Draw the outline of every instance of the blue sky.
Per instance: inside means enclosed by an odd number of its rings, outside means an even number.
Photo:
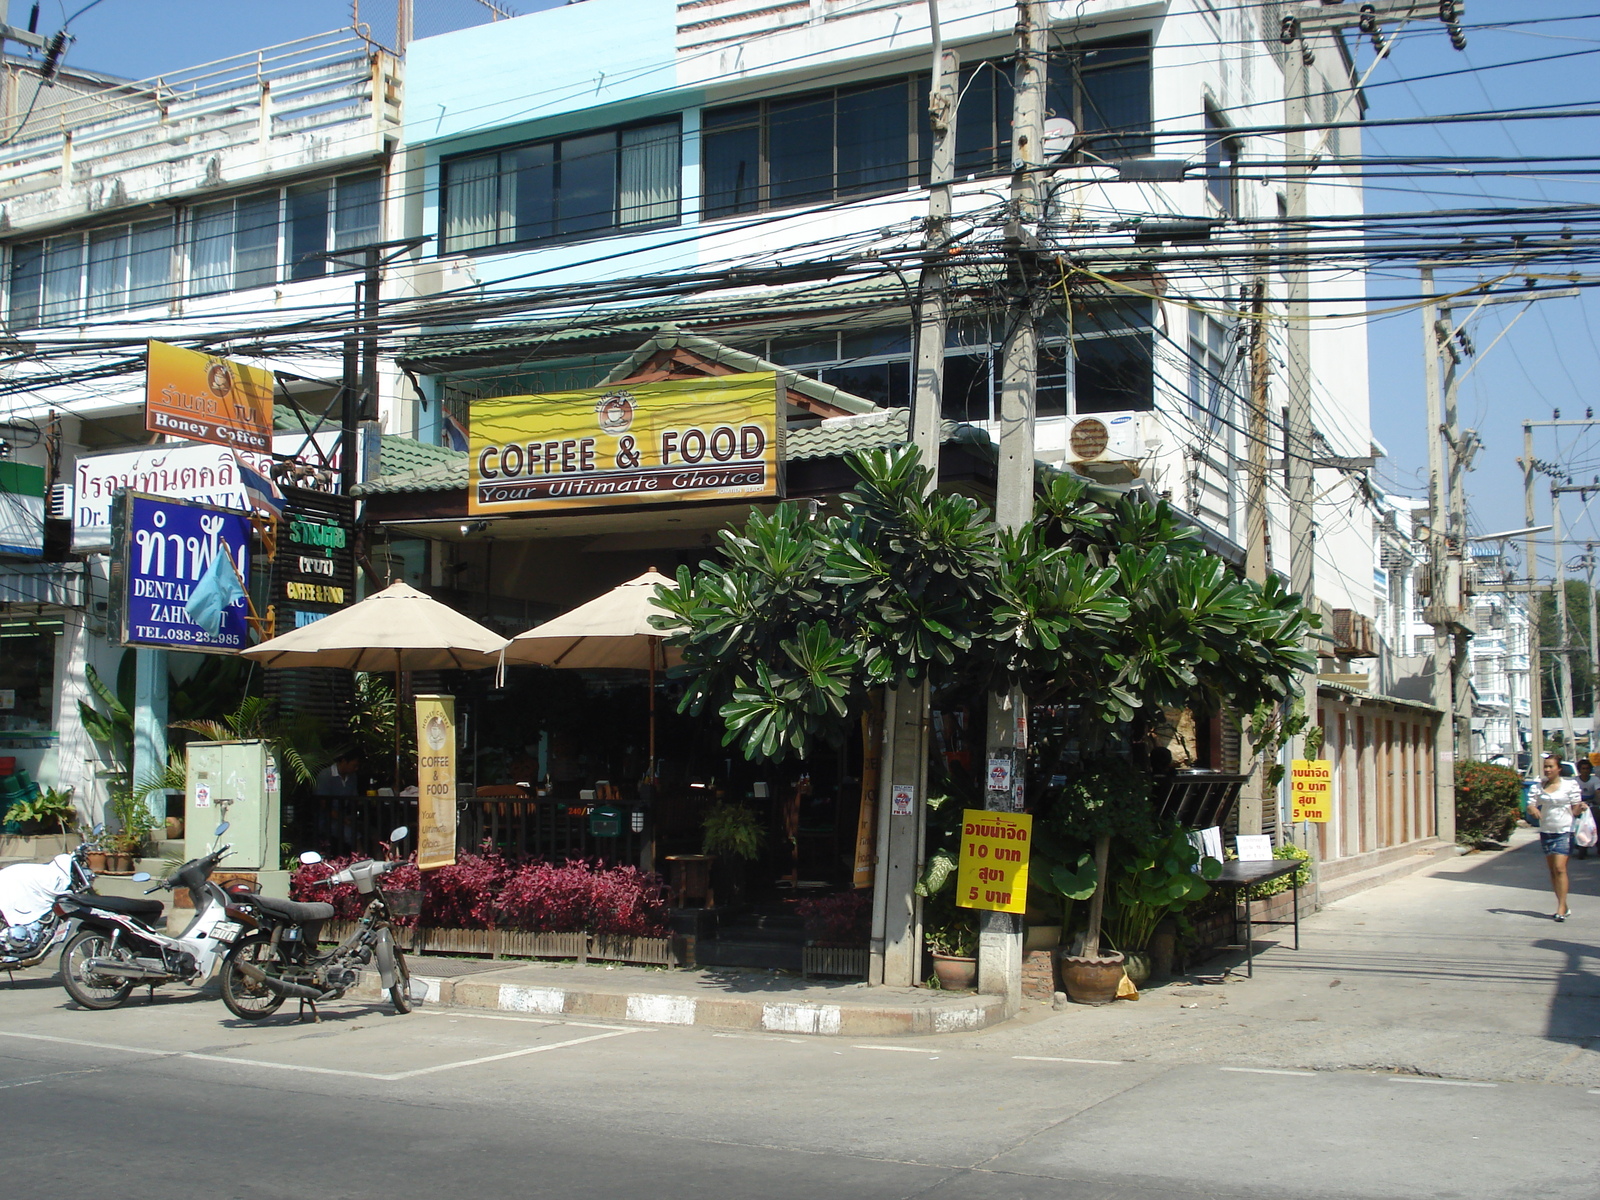
[[[1436,21],[1421,21],[1401,32],[1389,59],[1371,77],[1369,116],[1377,118],[1559,103],[1600,103],[1600,15],[1595,0],[1468,0],[1468,50],[1455,52]],[[1478,429],[1485,442],[1468,482],[1473,528],[1483,533],[1522,525],[1521,421],[1580,415],[1588,404],[1600,408],[1600,299],[1586,291],[1581,298],[1535,303],[1466,379],[1461,390],[1461,423]],[[68,57],[77,66],[138,78],[345,26],[351,16],[349,0],[273,0],[219,5],[213,0],[103,0],[71,23],[77,38]],[[1391,455],[1380,466],[1380,480],[1393,491],[1425,493],[1426,473],[1420,315],[1411,310],[1370,323],[1373,429]],[[1594,153],[1600,145],[1600,123],[1590,119],[1382,129],[1367,131],[1367,153],[1397,155]],[[1597,183],[1585,179],[1465,178],[1446,180],[1388,180],[1368,187],[1368,212],[1594,200]],[[1600,474],[1600,435],[1540,433],[1537,455],[1569,464],[1579,480]],[[474,0],[415,0],[419,34],[474,5]],[[1474,343],[1486,348],[1521,306],[1487,308],[1471,327]],[[1574,495],[1563,510],[1574,537],[1600,539],[1600,523]],[[1373,277],[1373,308],[1388,294],[1415,293],[1415,272]],[[64,5],[52,0],[41,7],[40,29],[48,34],[85,1]],[[382,29],[392,22],[393,1],[362,0],[363,17]],[[1487,68],[1474,74],[1427,81],[1425,76],[1466,67]],[[514,0],[509,6],[526,13],[548,5],[545,0]],[[25,25],[29,3],[11,4],[12,22]],[[1540,57],[1534,65],[1493,70],[1495,64]],[[1541,485],[1540,520],[1547,520],[1549,498]],[[1515,27],[1513,23],[1536,17],[1548,23]],[[1588,17],[1578,22],[1547,22],[1560,16]],[[1507,28],[1470,28],[1501,21]]]

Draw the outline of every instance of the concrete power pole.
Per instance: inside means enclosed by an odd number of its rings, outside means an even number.
[[[1533,424],[1525,421],[1524,426],[1524,454],[1522,460],[1525,491],[1525,524],[1530,530],[1526,540],[1528,615],[1528,633],[1531,775],[1537,777],[1545,746],[1543,724],[1540,599],[1535,591],[1537,580],[1537,537],[1533,532],[1535,507],[1534,492],[1535,462],[1533,452]]]
[[[918,982],[921,966],[921,902],[914,889],[923,865],[929,740],[929,698],[926,682],[902,684],[885,692],[883,720],[883,757],[878,800],[877,853],[868,981],[888,986],[912,986]],[[942,424],[942,390],[947,319],[947,255],[960,58],[943,48],[936,0],[928,0],[933,49],[929,110],[933,135],[929,204],[917,321],[917,371],[910,425],[911,441],[932,473],[930,486],[937,488]],[[914,787],[913,816],[895,815],[890,799],[894,787]]]
[[[1314,63],[1313,39],[1325,34],[1331,53],[1335,36],[1356,28],[1376,38],[1386,22],[1412,20],[1428,13],[1446,21],[1459,48],[1465,44],[1457,24],[1464,6],[1458,3],[1445,8],[1412,0],[1377,0],[1359,5],[1301,4],[1285,10],[1279,29],[1288,54],[1285,70],[1285,206],[1289,236],[1302,244],[1287,257],[1287,413],[1285,445],[1290,527],[1291,586],[1308,605],[1314,602],[1313,429],[1310,384],[1310,287],[1306,181],[1310,168],[1305,155],[1309,67]],[[1445,676],[1450,692],[1444,695],[1435,668],[1434,703],[1449,715],[1450,727],[1442,731],[1435,773],[1435,817],[1438,836],[1449,841],[1454,837],[1454,714],[1457,703],[1454,672]],[[1308,672],[1300,681],[1309,717],[1316,720],[1316,675]],[[1455,639],[1435,634],[1435,663],[1456,657]],[[1430,530],[1430,542],[1438,538],[1438,525]],[[1430,415],[1430,431],[1441,424]]]
[[[1039,170],[1043,165],[1044,106],[1048,52],[1048,6],[1041,0],[1017,0],[1018,65],[1014,92],[1011,203],[1008,232],[1014,258],[1009,273],[1008,333],[1003,346],[999,452],[995,509],[998,525],[1007,530],[1019,530],[1032,520],[1034,508],[1037,351],[1033,257],[1036,241],[1033,229],[1039,218]],[[1002,761],[1008,765],[1009,786],[1001,791],[985,785],[985,807],[1016,812],[1023,808],[1028,742],[1028,698],[1019,688],[991,695],[986,743],[989,762]],[[1020,917],[1007,913],[985,913],[979,939],[979,990],[1005,997],[1007,1012],[1020,1006],[1022,938]]]

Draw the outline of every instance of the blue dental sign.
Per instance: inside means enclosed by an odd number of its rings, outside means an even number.
[[[219,564],[217,573],[210,570],[219,553],[229,557],[241,582],[249,579],[252,526],[244,513],[128,492],[124,494],[121,551],[124,644],[207,652],[237,652],[247,646],[247,603],[241,597],[223,606],[220,627],[212,633],[195,622],[185,610],[197,586],[213,586],[218,573],[227,581],[227,563]]]

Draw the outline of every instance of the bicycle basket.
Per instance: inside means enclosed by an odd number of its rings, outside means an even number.
[[[392,915],[403,917],[414,917],[420,914],[422,895],[421,890],[398,889],[394,890],[386,890],[384,894]]]

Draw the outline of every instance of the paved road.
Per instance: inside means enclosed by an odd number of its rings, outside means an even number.
[[[932,1040],[871,1044],[431,1009],[404,1016],[360,1003],[330,1005],[319,1026],[281,1017],[259,1027],[239,1023],[204,993],[135,1001],[111,1014],[76,1011],[52,981],[37,974],[0,989],[0,1125],[7,1147],[4,1195],[20,1200],[102,1192],[176,1200],[318,1197],[691,1197],[715,1200],[920,1197],[929,1200],[1186,1200],[1190,1197],[1423,1197],[1594,1197],[1600,1089],[1169,1061],[1082,1061]],[[1572,1136],[1553,1149],[1536,1146],[1527,1117],[1547,1128],[1552,1114],[1569,1113]]]

